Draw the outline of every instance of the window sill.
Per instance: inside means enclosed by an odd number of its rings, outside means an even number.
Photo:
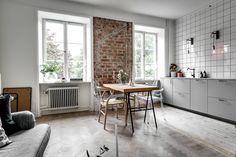
[[[47,82],[41,81],[43,82],[39,82],[39,85],[43,85],[58,84],[89,84],[92,82],[86,81],[59,81],[51,82]]]

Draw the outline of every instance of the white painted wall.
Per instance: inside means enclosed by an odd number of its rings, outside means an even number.
[[[37,115],[38,111],[37,107],[38,99],[38,93],[35,91],[38,91],[38,70],[37,25],[37,11],[39,10],[55,12],[89,17],[96,16],[114,19],[129,21],[142,25],[146,25],[156,27],[167,28],[166,19],[159,18],[142,15],[133,14],[116,10],[111,10],[111,9],[76,3],[63,0],[1,0],[0,3],[0,72],[2,75],[2,87],[17,87],[28,86],[33,88],[32,99],[32,111]],[[166,41],[169,41],[169,37],[172,32],[169,32]],[[169,27],[166,31],[170,31]],[[168,56],[172,55],[172,51]],[[172,49],[167,49],[170,51]],[[168,62],[166,64],[170,65]],[[168,42],[167,45],[168,48]]]

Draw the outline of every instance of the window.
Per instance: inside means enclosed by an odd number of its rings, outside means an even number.
[[[77,78],[82,79],[83,77],[84,61],[84,56],[86,56],[85,45],[85,24],[67,22],[63,21],[59,21],[47,19],[45,19],[44,22],[44,31],[43,29],[44,35],[44,42],[43,63],[47,63],[54,62],[58,63],[60,66],[60,70],[58,74],[60,78],[64,77],[69,78]]]
[[[141,31],[135,31],[134,52],[134,66],[135,76],[135,80],[155,80],[157,77],[157,35],[156,33],[152,33]]]
[[[91,51],[90,22],[90,18],[69,15],[54,13],[39,11],[38,17],[39,17],[38,29],[39,45],[39,66],[47,64],[56,65],[58,79],[65,78],[68,80],[71,79],[77,79],[85,81],[91,81],[91,64],[92,66],[91,57]],[[39,72],[39,81],[42,82],[43,80],[43,74]]]

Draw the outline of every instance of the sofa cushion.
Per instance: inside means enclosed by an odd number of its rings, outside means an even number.
[[[21,112],[16,112],[12,113],[12,118],[16,124],[21,130],[25,130],[33,128],[35,125],[35,117],[33,113],[29,111],[19,111]]]
[[[5,133],[4,129],[1,127],[0,128],[0,148],[5,146],[11,143],[12,143],[8,138],[6,134]]]
[[[49,125],[45,124],[40,124],[31,129],[27,130],[23,130],[13,134],[10,136],[8,137],[14,142],[9,145],[0,149],[0,156],[15,157],[17,156],[22,157],[43,157],[43,154],[48,142],[50,135],[51,130],[50,129]]]
[[[1,95],[0,98],[0,114],[2,125],[2,126],[4,129],[7,135],[9,135],[18,131],[19,131],[19,129],[15,123],[12,118],[11,111],[10,100],[11,96],[9,95]]]

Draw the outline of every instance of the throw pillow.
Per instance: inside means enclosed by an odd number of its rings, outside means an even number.
[[[1,127],[0,128],[0,148],[5,146],[11,143],[13,142],[11,141],[10,141],[5,133],[4,129]]]
[[[0,116],[1,118],[2,126],[4,129],[7,135],[13,134],[14,133],[18,131],[19,129],[15,123],[12,118],[11,112],[10,99],[10,95],[4,95],[0,96]]]

